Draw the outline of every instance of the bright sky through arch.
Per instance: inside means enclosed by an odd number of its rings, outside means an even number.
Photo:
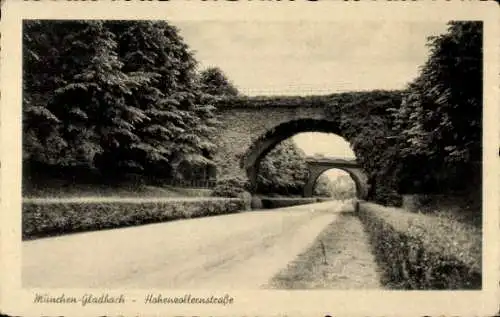
[[[307,155],[322,154],[328,157],[332,156],[351,159],[356,158],[348,142],[340,136],[333,134],[310,132],[307,133],[300,133],[294,136],[294,140]]]
[[[428,51],[426,45],[428,37],[438,35],[446,31],[446,23],[429,21],[421,22],[387,21],[296,21],[177,21],[173,24],[178,27],[181,35],[193,51],[201,69],[213,66],[221,68],[237,88],[245,95],[294,95],[325,94],[344,91],[383,89],[401,89],[418,75],[419,68],[426,62]],[[347,152],[345,140],[334,135],[320,134],[302,134],[294,137],[295,142],[309,155],[320,153],[330,156],[345,157]]]

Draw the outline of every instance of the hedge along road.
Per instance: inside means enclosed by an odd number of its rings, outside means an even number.
[[[84,233],[23,242],[23,287],[110,288],[116,287],[149,288],[229,288],[258,289],[309,246],[326,226],[336,220],[343,203],[335,202],[320,203],[293,207],[186,220],[128,228]]]

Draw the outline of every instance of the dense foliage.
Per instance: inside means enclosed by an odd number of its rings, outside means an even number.
[[[305,162],[305,155],[290,138],[277,145],[260,163],[257,181],[257,192],[265,194],[302,195],[304,186],[307,180],[308,174],[307,166]]]
[[[24,63],[23,84],[24,91],[23,110],[23,153],[25,162],[61,166],[86,166],[113,177],[130,172],[159,176],[168,176],[172,174],[172,165],[182,160],[206,162],[215,149],[209,138],[215,124],[214,113],[215,109],[201,93],[197,83],[196,62],[176,28],[163,21],[107,21],[88,20],[84,21],[25,21],[23,36]]]
[[[367,174],[370,190],[368,199],[377,201],[383,204],[400,204],[400,197],[398,193],[397,180],[393,164],[396,160],[398,150],[393,138],[393,121],[391,117],[391,109],[400,107],[403,92],[397,91],[373,91],[369,94],[353,93],[335,106],[329,108],[332,117],[343,115],[339,118],[342,135],[349,141],[358,161]]]
[[[401,106],[395,113],[395,130],[398,136],[397,141],[399,152],[401,180],[404,187],[425,191],[465,189],[462,185],[470,184],[477,187],[476,175],[481,173],[476,163],[481,161],[482,153],[482,22],[450,22],[447,34],[429,38],[430,55],[419,76],[409,85]],[[426,166],[426,173],[421,173],[421,166]]]
[[[334,195],[333,190],[334,192],[333,184],[329,179],[327,175],[323,174],[318,177],[318,178],[314,187],[313,194],[314,196],[329,197]]]

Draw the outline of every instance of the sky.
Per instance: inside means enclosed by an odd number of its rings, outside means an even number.
[[[402,88],[418,74],[418,67],[425,62],[427,55],[426,40],[428,36],[442,33],[446,27],[445,23],[435,22],[407,22],[385,21],[362,22],[302,21],[284,21],[188,21],[175,23],[183,37],[195,54],[201,69],[211,66],[216,66],[222,69],[233,83],[243,93],[249,95],[282,95],[323,94],[341,91]]]
[[[446,32],[446,24],[442,22],[362,21],[293,21],[178,21],[174,24],[179,28],[182,37],[193,51],[201,69],[213,66],[219,67],[242,94],[250,95],[294,95],[325,94],[346,91],[384,89],[401,89],[418,75],[419,67],[425,63],[428,55],[427,38]],[[353,154],[348,143],[342,138],[333,134],[303,133],[292,137],[297,145],[305,151],[308,156],[318,153],[328,156],[354,158]]]

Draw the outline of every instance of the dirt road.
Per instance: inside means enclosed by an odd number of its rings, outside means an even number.
[[[129,228],[77,234],[23,242],[23,287],[106,288],[184,288],[188,289],[207,288],[257,289],[266,284],[270,278],[308,247],[325,227],[336,219],[337,213],[342,207],[338,202],[321,203],[273,210],[248,212],[237,214],[187,220]]]

